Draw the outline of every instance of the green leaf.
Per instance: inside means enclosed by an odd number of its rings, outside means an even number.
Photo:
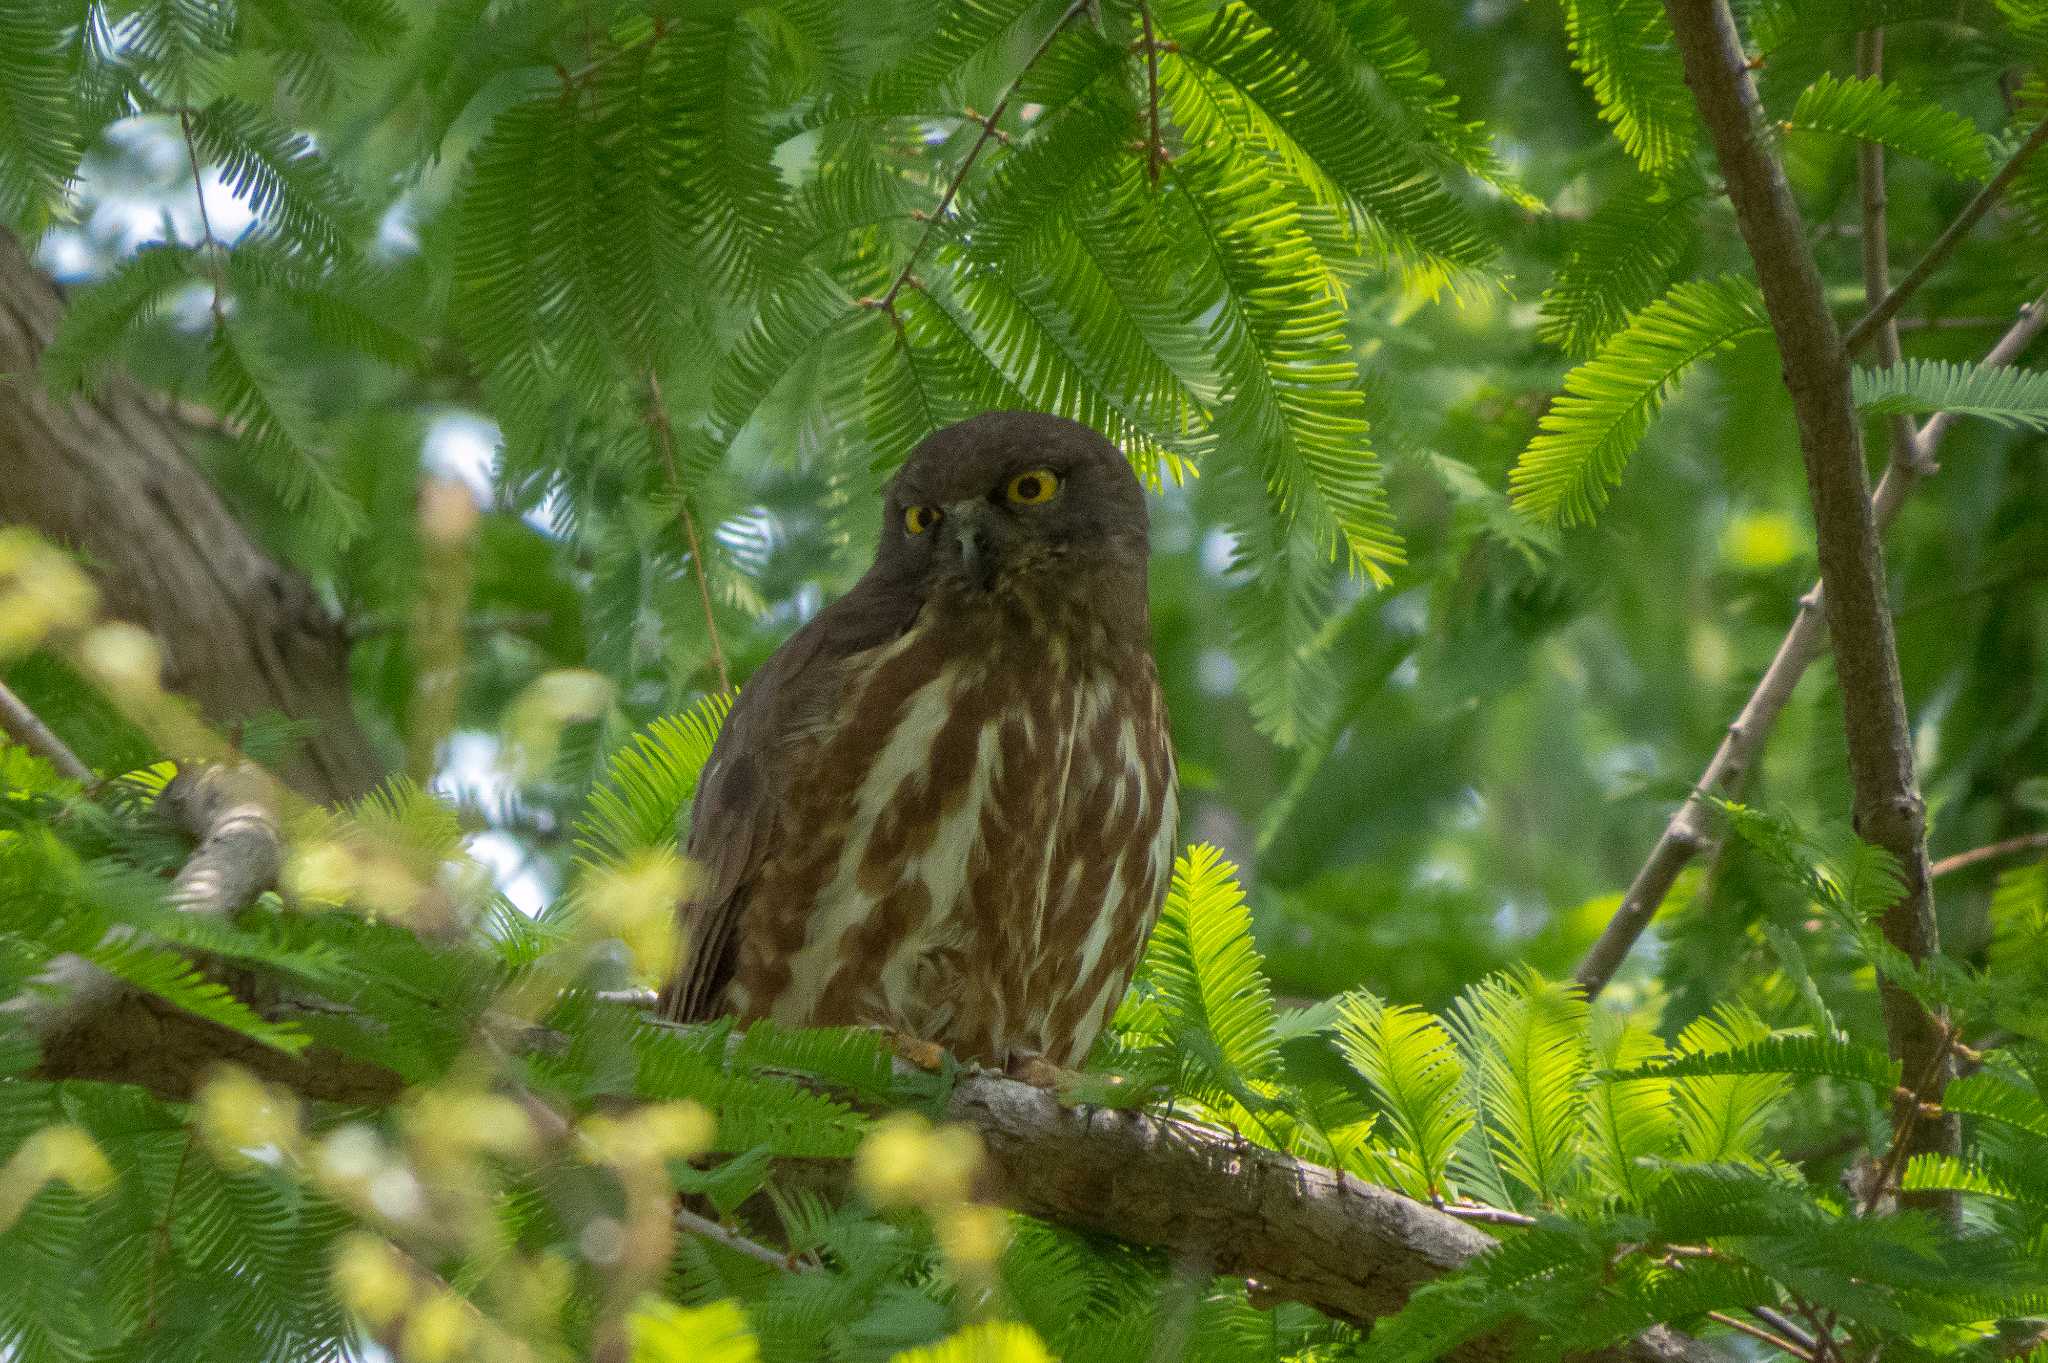
[[[1595,96],[1601,118],[1614,126],[1617,137],[1645,174],[1662,177],[1688,162],[1699,137],[1699,128],[1668,20],[1660,0],[1564,0],[1565,19],[1575,65]]]
[[[1947,1111],[1997,1121],[2043,1138],[2048,1138],[2048,1106],[2037,1095],[1990,1071],[1980,1071],[1954,1080],[1944,1091],[1942,1105]]]
[[[692,1308],[649,1297],[631,1317],[631,1363],[758,1363],[761,1350],[737,1301],[727,1300]]]
[[[1250,914],[1237,879],[1237,868],[1214,847],[1197,843],[1176,859],[1167,896],[1144,959],[1142,977],[1151,987],[1177,1049],[1192,1063],[1194,1077],[1217,1088],[1251,1112],[1267,1106],[1266,1096],[1256,1087],[1278,1078],[1280,1061],[1277,1018],[1260,957],[1252,940]]]
[[[1588,1148],[1590,1173],[1597,1190],[1626,1204],[1638,1204],[1659,1177],[1645,1162],[1670,1155],[1675,1141],[1669,1081],[1656,1075],[1653,1066],[1668,1054],[1662,1040],[1646,1025],[1605,1012],[1593,1015],[1592,1054],[1600,1067],[1587,1098],[1587,1116],[1592,1138]]]
[[[94,965],[136,987],[153,994],[183,1010],[288,1054],[295,1054],[306,1046],[310,1038],[294,1024],[269,1022],[216,981],[207,979],[185,956],[129,938],[108,941],[83,953]]]
[[[1386,1004],[1361,991],[1345,996],[1337,1018],[1337,1043],[1348,1064],[1369,1083],[1392,1128],[1400,1160],[1393,1165],[1405,1191],[1416,1197],[1433,1198],[1446,1194],[1445,1174],[1458,1142],[1475,1121],[1475,1110],[1463,1096],[1464,1067],[1446,1029],[1425,1011],[1408,1005]]]
[[[1614,195],[1574,232],[1565,258],[1543,298],[1538,336],[1578,359],[1586,358],[1671,286],[1675,272],[1698,243],[1703,186],[1675,179],[1663,184],[1641,182]]]
[[[934,1345],[899,1352],[891,1356],[890,1363],[1053,1363],[1053,1358],[1035,1332],[1026,1326],[1011,1322],[987,1322],[970,1326]]]
[[[1760,293],[1752,280],[1726,275],[1718,280],[1681,283],[1630,320],[1626,327],[1609,338],[1595,357],[1566,374],[1563,392],[1539,421],[1539,432],[1522,452],[1509,479],[1517,508],[1541,521],[1569,525],[1591,522],[1674,385],[1696,362],[1729,349],[1744,338],[1770,332]]]
[[[1585,1117],[1585,1083],[1590,1069],[1585,1037],[1587,1003],[1575,987],[1549,982],[1527,969],[1478,982],[1459,999],[1452,1021],[1477,1080],[1483,1121],[1503,1169],[1543,1203],[1554,1203],[1573,1190],[1580,1176],[1576,1151]]]
[[[1759,1146],[1767,1117],[1789,1084],[1784,1074],[1772,1072],[1741,1072],[1737,1073],[1681,1076],[1673,1080],[1673,1113],[1682,1149],[1689,1160],[1759,1164],[1763,1156]],[[1679,1033],[1678,1057],[1722,1054],[1769,1040],[1770,1027],[1747,1008],[1732,1004],[1719,1007],[1713,1015],[1697,1019]]]
[[[192,250],[173,244],[156,244],[144,247],[117,265],[105,278],[70,294],[56,331],[38,361],[49,391],[60,394],[76,390],[93,391],[109,367],[119,361],[124,338],[156,318],[175,292],[194,283],[197,260]]]
[[[1911,358],[1899,366],[1876,369],[1857,367],[1852,374],[1854,397],[1859,408],[1871,414],[1922,413],[1942,411],[1984,418],[2003,426],[2048,432],[2048,371]]]
[[[1902,1191],[1954,1191],[1986,1196],[2041,1211],[2048,1211],[2048,1180],[2036,1166],[1935,1154],[1912,1155],[1901,1174],[1899,1186]]]
[[[1801,94],[1786,125],[1788,129],[1827,133],[1877,143],[1892,151],[1926,160],[1963,179],[1987,179],[1993,168],[1988,140],[1967,117],[1910,97],[1897,85],[1874,77],[1837,78],[1826,72]]]
[[[75,171],[83,145],[71,87],[63,59],[64,39],[56,7],[27,0],[7,0],[0,4],[0,220],[19,221],[35,216],[33,211],[58,202]]]
[[[676,845],[683,813],[687,809],[733,698],[720,694],[706,697],[686,712],[659,718],[608,757],[604,778],[592,792],[572,834],[579,862],[586,866],[617,864],[639,851]]]
[[[366,516],[360,503],[342,486],[328,466],[324,440],[303,397],[261,339],[237,320],[217,324],[209,348],[208,386],[213,401],[257,477],[268,484],[287,508],[300,514],[305,531],[329,546],[344,547],[366,527]]]
[[[317,259],[330,260],[352,253],[361,213],[344,183],[316,152],[310,139],[280,126],[266,113],[232,96],[225,96],[188,116],[189,137],[201,158],[216,165],[225,184],[267,228],[291,246]]]
[[[1828,1076],[1872,1085],[1887,1095],[1899,1084],[1899,1063],[1882,1050],[1845,1041],[1813,1036],[1777,1035],[1722,1050],[1696,1051],[1615,1075],[1618,1080],[1710,1075],[1795,1075],[1805,1077]]]

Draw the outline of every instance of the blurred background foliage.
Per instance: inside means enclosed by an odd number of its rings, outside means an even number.
[[[59,381],[121,362],[164,390],[255,429],[243,440],[196,440],[237,509],[349,619],[360,713],[396,752],[418,667],[409,627],[423,587],[415,502],[422,471],[465,480],[488,508],[476,544],[462,698],[442,780],[474,798],[480,847],[534,905],[560,888],[566,820],[605,751],[718,682],[677,496],[692,509],[735,682],[865,565],[879,480],[931,418],[1023,399],[1077,413],[1204,476],[1163,479],[1154,503],[1157,642],[1188,788],[1188,832],[1224,845],[1245,867],[1279,989],[1308,997],[1359,984],[1429,1005],[1508,960],[1567,971],[1768,660],[1814,567],[1790,411],[1766,340],[1693,372],[1654,427],[1597,525],[1558,532],[1509,510],[1506,477],[1564,371],[1600,338],[1600,310],[1544,301],[1589,278],[1613,325],[1676,279],[1742,267],[1732,216],[1701,178],[1688,107],[1649,104],[1638,156],[1609,135],[1558,5],[1336,6],[1349,23],[1407,29],[1442,80],[1440,128],[1416,131],[1428,193],[1390,218],[1317,170],[1246,189],[1292,202],[1317,254],[1263,268],[1328,274],[1334,360],[1357,367],[1363,400],[1332,450],[1366,502],[1363,543],[1397,530],[1406,560],[1361,555],[1347,572],[1313,504],[1289,522],[1249,478],[1274,442],[1200,385],[1239,382],[1195,296],[1104,295],[1081,250],[1138,252],[1155,226],[1113,235],[1143,207],[1142,64],[1046,113],[1137,33],[1133,6],[1082,16],[1025,81],[1005,117],[1020,142],[983,155],[903,296],[907,362],[884,316],[855,302],[883,292],[981,128],[958,110],[988,110],[1061,12],[1053,5],[503,6],[249,5],[212,50],[204,4],[9,8],[15,60],[37,21],[78,70],[97,40],[199,44],[148,73],[120,69],[73,115],[82,170],[68,198],[41,197],[25,150],[5,160],[17,224],[91,315],[63,339]],[[2040,815],[2048,682],[2041,435],[1965,421],[1943,449],[1943,474],[1891,534],[1892,589],[1938,855],[2032,827]],[[2048,183],[2039,167],[1906,311],[1908,355],[1974,360],[2041,282]],[[1886,76],[1997,136],[2024,118],[2013,26],[1994,6],[1906,6]],[[1767,893],[1739,851],[1682,884],[1667,924],[1697,949],[1640,955],[1631,980],[1669,989],[1687,1014],[1739,985],[1743,924]],[[510,700],[546,669],[587,666],[618,682],[617,705],[542,779],[507,788],[491,771],[492,736]],[[1749,793],[1812,821],[1847,810],[1842,746],[1824,662],[1798,694]],[[1791,131],[1784,149],[1843,310],[1860,299],[1853,139]],[[1859,6],[1763,7],[1765,98],[1780,115],[1821,71],[1847,72]],[[1934,162],[1891,157],[1892,238],[1902,253],[1929,243],[1976,187]],[[1188,113],[1236,87],[1178,52],[1167,56],[1168,201],[1185,190]],[[1983,943],[1983,876],[1941,895],[1948,941]],[[209,216],[202,222],[176,108],[213,109],[221,141],[196,140]],[[1197,48],[1208,6],[1159,6],[1161,27]],[[650,372],[668,412],[676,482],[646,419]],[[1111,262],[1132,290],[1179,278],[1176,263]],[[930,413],[904,416],[895,388],[916,365]],[[945,317],[980,312],[978,347],[941,335]],[[1092,301],[1115,310],[1117,326],[1061,323]],[[1050,143],[1057,177],[1011,167]],[[235,158],[240,136],[303,155]],[[1106,136],[1081,125],[1099,107],[1129,120]],[[209,304],[224,287],[227,343],[214,340]]]
[[[748,672],[866,563],[880,479],[933,424],[990,405],[1050,406],[1107,428],[1155,480],[1153,610],[1187,791],[1185,831],[1240,863],[1276,991],[1305,1000],[1358,986],[1431,1008],[1510,961],[1564,975],[1591,939],[1791,622],[1815,561],[1790,412],[1767,337],[1690,370],[1592,524],[1553,525],[1510,504],[1510,474],[1567,370],[1673,283],[1746,268],[1655,7],[1632,3],[1058,5],[1042,0],[628,4],[8,0],[0,49],[0,208],[75,299],[40,380],[64,389],[122,365],[181,404],[208,471],[272,552],[307,573],[349,625],[358,713],[400,767],[422,670],[419,603],[455,582],[421,539],[422,476],[466,485],[484,510],[472,547],[454,728],[422,772],[464,807],[471,849],[530,912],[563,888],[573,813],[626,736]],[[2035,828],[2048,808],[2048,466],[2039,423],[1962,422],[1889,539],[1892,596],[1937,856]],[[2041,114],[2042,18],[2025,0],[1929,4],[1754,0],[1740,8],[1824,273],[1845,317],[1861,309],[1854,127],[1889,140],[1894,255],[1918,255]],[[1783,1003],[1763,923],[1800,910],[1738,843],[1687,875],[1616,997],[1661,1004],[1670,1030],[1729,997]],[[2048,278],[2048,158],[2041,159],[1903,315],[1908,356],[1974,361]],[[1833,683],[1822,661],[1777,728],[1746,797],[1824,826],[1849,807]],[[588,667],[616,688],[538,772],[503,761],[502,717],[539,677]],[[7,675],[96,765],[117,770],[148,754],[35,656]],[[1815,84],[1852,71],[1854,33],[1879,17],[1895,27],[1885,77],[1922,122],[1896,126]],[[1990,868],[1942,883],[1943,938],[1966,959],[1987,945]]]

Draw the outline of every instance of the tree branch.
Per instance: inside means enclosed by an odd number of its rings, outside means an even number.
[[[1413,1291],[1494,1244],[1486,1234],[1418,1201],[1201,1126],[1141,1112],[1066,1107],[1046,1091],[992,1073],[961,1076],[942,1116],[979,1132],[991,1162],[996,1193],[1005,1206],[1064,1225],[1211,1259],[1217,1273],[1252,1278],[1269,1297],[1300,1301],[1335,1317],[1362,1324],[1399,1309]],[[316,1045],[297,1057],[272,1049],[145,995],[132,995],[44,1043],[38,1077],[138,1084],[173,1101],[188,1098],[212,1067],[227,1060],[312,1099],[355,1105],[388,1105],[406,1086],[391,1072]],[[1715,1354],[1690,1337],[1660,1328],[1594,1358],[1641,1363],[1708,1363]],[[1516,1355],[1511,1339],[1489,1336],[1451,1354],[1459,1363],[1505,1363]]]
[[[1861,261],[1866,303],[1874,312],[1889,291],[1887,194],[1882,144],[1865,140],[1858,147],[1858,169],[1861,222]],[[1899,413],[1889,416],[1892,465],[1905,465],[1924,475],[1928,471],[1910,414]],[[1857,76],[1870,79],[1881,77],[1884,36],[1882,29],[1871,29],[1857,36]],[[1889,368],[1898,366],[1903,360],[1897,324],[1889,316],[1876,330],[1878,365]]]
[[[1687,79],[1713,142],[1741,234],[1755,264],[1792,399],[1815,524],[1826,615],[1840,686],[1857,832],[1897,859],[1905,891],[1884,916],[1886,940],[1917,961],[1939,947],[1925,849],[1925,806],[1915,786],[1910,733],[1863,455],[1860,422],[1851,397],[1849,356],[1836,326],[1789,184],[1765,140],[1754,84],[1727,0],[1665,0]],[[1952,1070],[1943,1026],[1908,993],[1880,979],[1888,1042],[1907,1074],[1929,1076],[1918,1099],[1937,1102]],[[1908,1137],[1915,1151],[1955,1152],[1960,1130],[1952,1118],[1916,1124]],[[1910,1110],[1916,1097],[1902,1094],[1898,1102]],[[1884,320],[1873,311],[1872,329]]]
[[[10,689],[0,682],[0,728],[13,742],[48,761],[67,779],[91,787],[97,780],[96,774]]]
[[[1857,350],[1912,297],[1998,199],[2034,153],[2048,140],[2048,120],[2044,120],[1974,197],[1896,287],[1892,288],[1859,319],[1842,339],[1846,351]]]
[[[1801,598],[1798,616],[1711,759],[1629,885],[1616,911],[1574,975],[1589,997],[1596,997],[1607,985],[1664,902],[1685,866],[1711,843],[1707,794],[1729,795],[1753,765],[1767,737],[1808,666],[1825,650],[1820,604],[1825,592],[1818,582]],[[1985,357],[1986,366],[2012,364],[2048,323],[2048,292],[2029,304]],[[1888,468],[1870,502],[1878,530],[1888,527],[1922,475],[1914,465],[1894,464]],[[1955,414],[1935,413],[1914,435],[1922,466],[1930,468]]]
[[[180,772],[163,791],[158,805],[199,844],[176,875],[170,897],[173,904],[189,912],[224,915],[248,905],[277,882],[285,856],[277,814],[261,797],[265,784],[246,768],[205,767]]]
[[[1939,878],[1987,862],[2034,851],[2048,852],[2048,832],[2034,832],[1969,850],[1935,861],[1930,868],[1930,877]]]

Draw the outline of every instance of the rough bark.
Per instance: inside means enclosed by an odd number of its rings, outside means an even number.
[[[1066,1108],[1046,1091],[999,1076],[976,1073],[955,1084],[944,1118],[978,1130],[994,1165],[994,1191],[1008,1206],[1054,1222],[1206,1259],[1219,1274],[1251,1278],[1269,1298],[1301,1301],[1333,1316],[1363,1325],[1399,1309],[1414,1290],[1489,1247],[1492,1238],[1456,1218],[1398,1194],[1200,1126],[1138,1112]],[[170,1099],[185,1099],[216,1064],[229,1061],[311,1098],[352,1105],[380,1105],[397,1099],[405,1084],[393,1073],[316,1046],[294,1058],[143,995],[125,995],[117,1005],[44,1040],[39,1077],[137,1084]],[[1594,1358],[1652,1363],[1706,1363],[1719,1355],[1691,1337],[1660,1328]],[[1493,1337],[1470,1343],[1449,1356],[1463,1363],[1504,1363],[1516,1355],[1511,1340]]]
[[[100,585],[109,613],[151,629],[165,648],[166,686],[193,699],[207,718],[223,728],[252,715],[273,711],[320,726],[281,770],[289,785],[314,799],[331,802],[360,795],[378,781],[384,767],[353,715],[348,687],[346,634],[302,577],[274,561],[255,544],[183,451],[180,430],[158,401],[124,376],[114,375],[92,398],[55,399],[36,381],[36,364],[65,307],[61,290],[29,260],[17,239],[0,230],[0,409],[0,522],[24,524],[81,552]]]
[[[1937,949],[1938,940],[1925,843],[1925,807],[1915,785],[1911,740],[1858,419],[1852,398],[1849,360],[1784,171],[1766,142],[1755,86],[1726,0],[1665,0],[1688,82],[1711,137],[1743,239],[1754,262],[1783,363],[1783,376],[1792,399],[1815,524],[1827,627],[1834,653],[1844,718],[1856,830],[1896,859],[1906,888],[1883,922],[1886,939],[1916,960]],[[1953,1068],[1943,1028],[1917,1001],[1888,981],[1880,981],[1888,1040],[1907,1080],[1926,1101],[1938,1101]],[[1960,1136],[1954,1118],[1914,1122],[1911,1095],[1902,1095],[1900,1117],[1909,1153],[1956,1150]]]

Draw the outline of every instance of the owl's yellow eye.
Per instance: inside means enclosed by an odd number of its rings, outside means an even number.
[[[920,535],[932,527],[940,518],[940,512],[934,507],[918,505],[914,505],[906,508],[904,515],[904,525],[907,532],[912,535]]]
[[[1052,470],[1041,468],[1019,474],[1009,482],[1006,492],[1009,502],[1019,505],[1037,505],[1050,501],[1058,490],[1060,483],[1058,476]]]

